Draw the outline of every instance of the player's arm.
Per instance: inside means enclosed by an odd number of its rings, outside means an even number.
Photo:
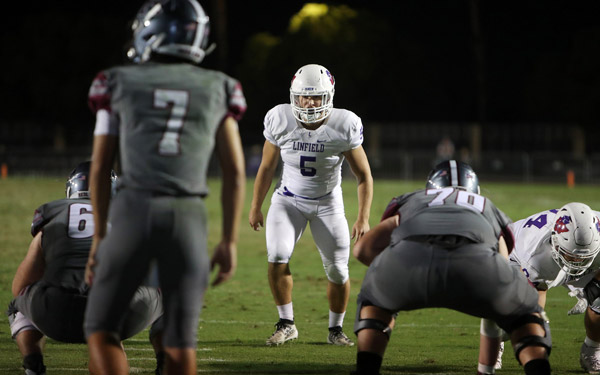
[[[382,252],[390,243],[392,231],[399,225],[399,217],[397,214],[382,221],[361,237],[354,246],[353,251],[353,255],[362,263],[368,266],[378,254]]]
[[[249,214],[249,225],[255,230],[259,230],[259,227],[264,226],[264,221],[261,209],[264,200],[273,180],[274,174],[278,164],[281,149],[266,139],[263,147],[262,158],[254,183],[253,196]]]
[[[17,270],[12,282],[12,291],[13,297],[16,297],[20,292],[23,289],[27,286],[41,279],[44,273],[45,267],[45,262],[42,247],[42,231],[39,231],[34,237],[31,242],[27,253]]]
[[[370,229],[369,219],[373,193],[373,179],[371,173],[370,166],[365,152],[362,146],[350,150],[342,153],[347,159],[351,169],[357,180],[358,206],[358,212],[357,219],[352,229],[352,237],[357,241]]]
[[[118,144],[118,137],[108,134],[94,136],[92,155],[92,160],[90,168],[90,180],[89,185],[94,221],[94,234],[86,268],[85,280],[90,286],[93,278],[93,269],[95,265],[95,256],[99,242],[103,239],[106,234],[109,204],[111,193],[111,172]]]
[[[238,128],[238,122],[232,117],[228,116],[218,130],[216,135],[217,147],[217,154],[222,172],[221,204],[223,213],[222,226],[222,238],[215,251],[211,260],[211,270],[215,265],[219,265],[219,271],[212,285],[217,285],[229,279],[234,275],[237,265],[237,246],[241,216],[244,204],[246,175],[245,174],[245,163],[241,139]]]
[[[504,241],[504,236],[500,236],[498,242],[499,248],[499,252],[507,261],[509,258],[509,254],[508,247],[505,240]]]

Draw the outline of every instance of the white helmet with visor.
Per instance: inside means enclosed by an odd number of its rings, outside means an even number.
[[[573,202],[565,205],[558,211],[551,236],[552,252],[553,259],[569,276],[580,276],[590,267],[600,250],[600,226],[599,219],[591,209],[590,207],[582,203]]]

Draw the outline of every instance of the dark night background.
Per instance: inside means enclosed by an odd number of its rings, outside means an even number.
[[[211,18],[211,39],[217,43],[217,49],[201,65],[221,70],[241,80],[249,106],[248,111],[240,126],[245,146],[262,143],[262,118],[270,107],[288,101],[289,80],[297,68],[308,63],[319,63],[329,68],[336,78],[335,106],[352,110],[362,118],[367,130],[372,123],[390,124],[395,138],[403,138],[404,124],[459,124],[478,123],[481,127],[483,151],[513,151],[526,149],[570,151],[573,141],[561,142],[561,135],[551,128],[574,127],[581,130],[584,155],[596,152],[593,141],[599,134],[597,123],[600,118],[600,22],[598,1],[502,1],[462,0],[440,1],[330,1],[326,14],[303,17],[292,29],[290,20],[303,9],[304,1],[260,1],[204,0],[200,2]],[[142,1],[71,1],[18,2],[15,17],[4,17],[1,36],[2,54],[1,71],[0,156],[17,152],[48,150],[59,152],[90,148],[94,119],[87,106],[87,89],[98,70],[125,62],[124,47],[130,35],[129,23]],[[500,141],[491,134],[507,133]],[[547,141],[537,141],[536,132]]]

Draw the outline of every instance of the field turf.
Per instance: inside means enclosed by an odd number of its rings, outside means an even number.
[[[308,229],[298,244],[291,262],[291,268],[294,278],[294,307],[299,340],[279,347],[265,347],[265,340],[272,333],[277,314],[268,286],[264,230],[253,232],[246,221],[254,181],[248,180],[247,197],[240,235],[238,273],[230,282],[207,291],[198,331],[198,372],[203,374],[348,374],[354,367],[356,348],[335,347],[326,344],[328,311],[325,293],[327,283],[318,253]],[[443,309],[427,309],[400,313],[383,363],[382,374],[476,374],[479,336],[479,319]],[[64,197],[64,178],[11,177],[0,181],[0,307],[4,310],[11,298],[10,287],[15,270],[26,252],[31,239],[29,229],[34,209],[44,202]],[[596,209],[600,208],[599,187],[579,185],[574,188],[558,185],[483,183],[482,192],[514,220],[572,201],[584,202]],[[546,309],[550,319],[554,344],[551,359],[554,374],[582,374],[578,363],[579,349],[585,335],[582,315],[568,317],[566,313],[576,301],[562,287],[550,290]],[[45,349],[45,361],[49,375],[66,374],[87,374],[87,351],[85,345],[71,345],[48,340]],[[124,342],[132,373],[153,374],[155,365],[154,355],[148,340],[148,331]],[[375,180],[375,193],[371,215],[371,227],[376,224],[390,198],[421,187],[423,182]],[[10,336],[7,318],[3,313],[0,325],[0,374],[22,374],[20,354]],[[350,267],[352,290],[345,322],[346,331],[353,340],[352,326],[356,308],[355,301],[366,267],[351,258]],[[210,221],[210,248],[214,247],[220,238],[219,180],[210,180],[212,195],[207,199]],[[343,183],[348,221],[351,227],[357,211],[356,185],[350,176]],[[508,347],[504,357],[504,368],[496,374],[519,374],[523,372]],[[262,209],[266,216],[269,197]]]

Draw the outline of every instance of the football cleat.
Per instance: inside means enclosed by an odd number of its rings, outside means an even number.
[[[337,327],[333,327],[329,328],[328,343],[331,344],[341,346],[353,346],[354,344],[344,333],[341,326],[335,326]]]
[[[580,355],[580,365],[587,373],[592,374],[600,374],[600,348],[594,348],[587,345],[586,346],[585,341],[582,345]]]
[[[298,332],[295,325],[292,321],[280,319],[275,325],[276,329],[270,338],[266,340],[266,345],[269,346],[275,345],[277,346],[282,344],[289,340],[293,340],[298,338]]]
[[[501,369],[502,367],[502,358],[504,351],[504,341],[500,342],[499,350],[497,360],[494,366],[494,369]]]

